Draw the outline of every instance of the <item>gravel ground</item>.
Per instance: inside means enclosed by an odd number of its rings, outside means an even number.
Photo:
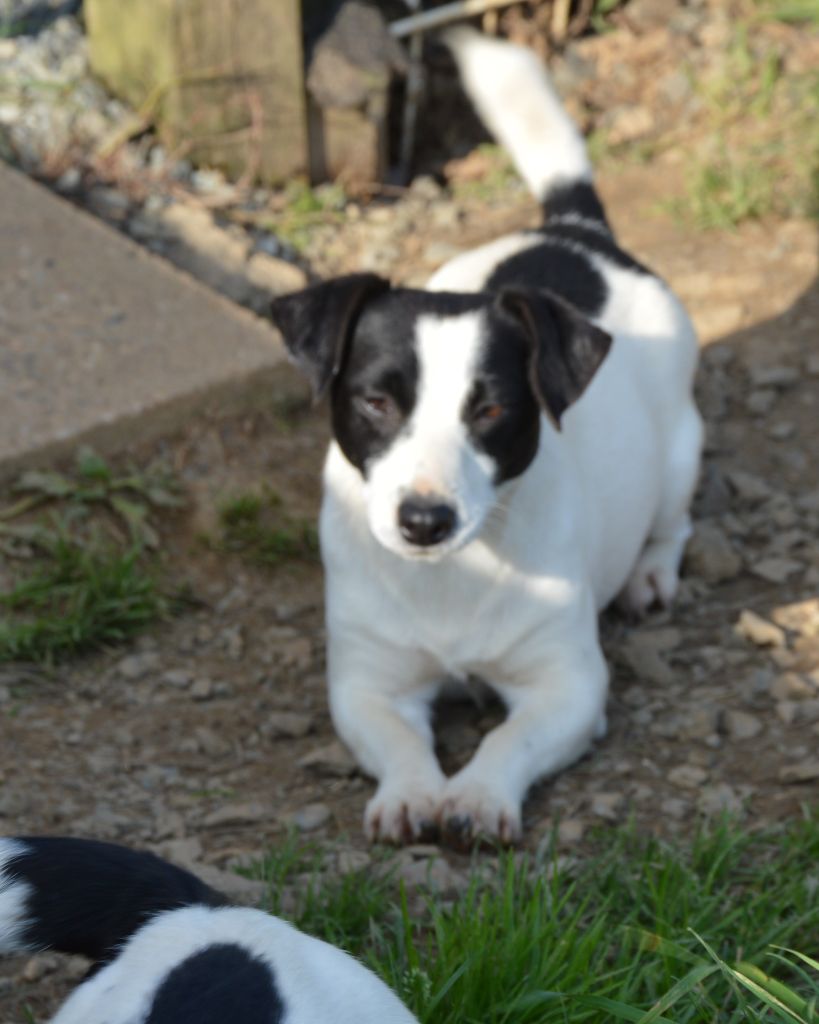
[[[602,173],[601,186],[623,243],[669,279],[690,307],[704,342],[698,397],[708,424],[707,453],[680,600],[675,608],[636,625],[608,612],[602,634],[613,672],[609,735],[580,763],[534,790],[526,808],[527,847],[536,847],[558,822],[560,843],[581,853],[590,828],[632,820],[643,831],[684,839],[705,819],[730,811],[754,828],[800,816],[819,796],[819,477],[819,266],[815,223],[794,219],[748,223],[733,232],[703,232],[672,220],[659,206],[681,180],[681,154],[673,147],[647,165],[629,164]],[[260,889],[231,873],[293,827],[337,849],[339,869],[366,864],[370,855],[359,830],[363,807],[372,789],[334,739],[325,701],[321,577],[318,566],[291,563],[273,572],[207,550],[193,538],[212,524],[219,499],[263,482],[273,485],[294,515],[315,516],[319,497],[318,474],[327,434],[323,411],[298,410],[287,417],[261,414],[227,422],[200,422],[162,446],[191,494],[188,516],[168,529],[163,543],[174,575],[189,580],[202,605],[125,647],[45,674],[20,665],[0,668],[0,832],[71,832],[153,847],[252,903]],[[134,225],[172,208],[231,239],[242,266],[261,253],[295,286],[308,276],[369,267],[414,284],[454,253],[509,229],[535,224],[538,210],[516,183],[505,180],[491,189],[447,188],[426,176],[395,201],[351,204],[315,232],[299,258],[228,215],[237,205],[212,206],[223,185],[215,175],[204,190],[167,191],[167,166],[155,180],[144,163],[142,188],[90,181],[87,165],[73,165],[83,184],[77,198],[108,195],[96,212],[170,255],[179,238]],[[53,956],[0,965],[0,1022],[21,1021],[23,1003],[41,1020],[76,978],[76,968]],[[463,762],[498,716],[497,708],[466,704],[440,708],[440,755],[450,769]],[[431,848],[406,852],[402,870],[410,881],[426,870]],[[440,885],[458,886],[465,861],[447,852]],[[635,70],[634,77],[655,122],[662,119],[661,102]],[[450,167],[451,181],[468,181],[469,161]],[[63,19],[36,37],[69,31]],[[254,305],[260,293],[251,290],[238,300]],[[720,26],[719,10],[703,24]]]

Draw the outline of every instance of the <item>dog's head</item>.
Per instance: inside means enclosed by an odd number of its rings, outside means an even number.
[[[559,430],[562,414],[584,391],[609,349],[611,338],[555,295],[542,290],[512,289],[496,294],[458,294],[393,288],[373,274],[356,274],[330,281],[274,300],[271,314],[293,356],[309,378],[317,398],[330,391],[334,436],[345,456],[363,475],[370,530],[385,547],[404,557],[434,560],[476,538],[496,500],[497,487],[525,472],[537,452],[542,411]]]

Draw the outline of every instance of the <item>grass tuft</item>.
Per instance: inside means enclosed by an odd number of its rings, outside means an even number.
[[[237,495],[223,504],[219,512],[221,535],[221,547],[225,550],[240,553],[249,560],[270,566],[276,566],[287,560],[300,560],[315,561],[318,556],[318,539],[315,526],[310,522],[292,517],[285,512],[279,495],[267,487],[259,493],[249,492]]]
[[[409,891],[396,880],[397,861],[338,877],[332,860],[291,840],[259,865],[256,875],[273,882],[271,909],[278,910],[283,888],[297,903],[292,918],[299,927],[351,951],[378,972],[425,1024],[554,1024],[621,1020],[681,1024],[795,1021],[816,1024],[819,979],[814,958],[819,927],[819,909],[812,884],[819,852],[819,819],[749,836],[728,823],[698,837],[683,849],[624,830],[599,833],[596,853],[581,862],[558,858],[551,846],[541,857],[503,853],[495,860],[474,859],[465,890],[454,899]],[[784,953],[782,947],[810,950],[807,954]]]
[[[72,472],[29,470],[13,485],[10,498],[0,507],[0,662],[18,660],[52,663],[109,644],[125,640],[174,608],[180,598],[164,595],[148,567],[149,555],[159,547],[159,535],[153,518],[157,511],[179,506],[183,501],[172,479],[159,468],[142,471],[134,467],[119,475],[91,449],[80,449]]]

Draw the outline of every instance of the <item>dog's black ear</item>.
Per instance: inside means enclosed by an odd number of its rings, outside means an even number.
[[[286,346],[300,368],[310,380],[317,401],[321,397],[341,367],[347,343],[363,306],[369,298],[390,288],[389,282],[375,274],[361,273],[339,277],[275,299],[271,306],[272,321],[282,333]]]
[[[542,289],[504,289],[497,298],[501,308],[515,316],[523,324],[532,344],[532,355],[530,363],[530,379],[533,390],[541,405],[559,429],[561,417],[565,410],[582,395],[608,352],[612,342],[611,336],[593,324],[571,305],[555,294]]]

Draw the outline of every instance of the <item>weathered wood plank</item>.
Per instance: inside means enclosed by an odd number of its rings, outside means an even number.
[[[153,93],[162,97],[157,106],[158,127],[168,145],[189,155],[194,161],[224,168],[231,176],[274,182],[307,170],[308,163],[300,0],[85,0],[92,67],[113,91],[139,107]]]

